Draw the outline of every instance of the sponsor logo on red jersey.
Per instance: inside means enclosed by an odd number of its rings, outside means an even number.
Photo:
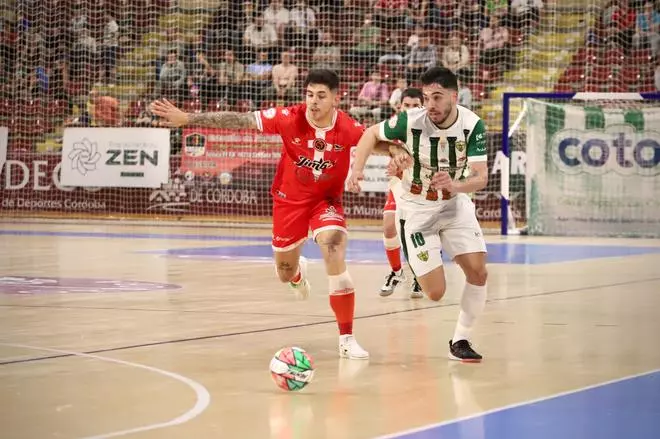
[[[297,162],[296,161],[296,166],[305,168],[309,168],[314,170],[321,171],[328,169],[334,166],[333,162],[329,160],[325,160],[322,158],[316,160],[300,155]]]

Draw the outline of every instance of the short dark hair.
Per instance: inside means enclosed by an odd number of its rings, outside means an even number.
[[[444,67],[431,67],[421,75],[420,80],[423,86],[424,85],[438,84],[444,88],[458,91],[457,77],[451,70]]]
[[[334,71],[326,69],[313,69],[309,71],[309,72],[303,84],[305,88],[311,84],[316,84],[325,85],[333,92],[338,90],[339,86],[339,79],[338,75]]]
[[[404,98],[408,97],[414,99],[416,98],[423,102],[423,95],[421,90],[417,88],[411,87],[405,89],[402,93],[401,98],[402,102]]]

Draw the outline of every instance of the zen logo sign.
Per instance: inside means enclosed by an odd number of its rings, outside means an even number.
[[[106,152],[110,155],[104,163],[109,166],[138,166],[142,167],[150,164],[157,167],[159,160],[159,150],[149,147],[152,145],[145,144],[142,149],[111,149]],[[134,176],[143,176],[144,172],[139,172]],[[122,172],[122,174],[127,174],[126,172]],[[123,175],[127,177],[131,175]]]
[[[168,181],[169,173],[169,130],[156,128],[65,128],[62,155],[62,183],[67,186],[122,187],[142,187],[157,188]]]

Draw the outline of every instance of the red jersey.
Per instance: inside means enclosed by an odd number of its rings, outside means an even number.
[[[301,104],[296,106],[271,108],[255,112],[258,128],[262,132],[268,134],[279,134],[283,142],[282,154],[271,189],[272,195],[278,200],[296,203],[302,203],[326,199],[341,200],[350,165],[350,152],[357,144],[365,128],[341,110],[336,111],[331,125],[326,128],[317,128],[310,123],[306,116],[306,104]]]

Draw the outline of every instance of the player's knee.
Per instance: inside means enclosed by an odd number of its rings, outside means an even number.
[[[383,226],[383,233],[386,239],[387,238],[395,238],[397,237],[397,233],[396,226],[394,222],[395,221],[389,221],[385,220]]]
[[[319,234],[316,239],[317,243],[321,249],[325,259],[332,259],[338,257],[343,258],[346,240],[346,236],[344,232],[339,230],[329,230],[331,231],[326,231]]]
[[[429,276],[423,279],[417,279],[423,291],[430,300],[436,301],[440,301],[443,297],[446,291],[446,284],[443,278],[439,278],[433,275],[434,274],[429,274]]]
[[[487,270],[485,266],[475,267],[470,269],[466,274],[466,281],[471,284],[477,286],[482,286],[486,284],[488,276]]]
[[[433,301],[440,301],[443,297],[447,288],[443,284],[442,286],[438,286],[431,288],[429,292],[424,291],[429,299]]]

